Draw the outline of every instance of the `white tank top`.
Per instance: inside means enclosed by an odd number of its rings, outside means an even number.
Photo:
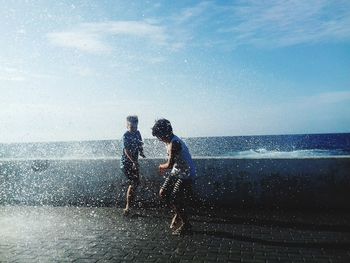
[[[174,157],[174,165],[171,171],[171,174],[177,176],[182,179],[194,179],[195,175],[195,166],[189,151],[186,145],[181,139],[174,135],[171,141],[172,144],[175,140],[176,141],[180,142],[181,146],[181,150],[180,153],[175,156]],[[169,150],[170,143],[167,149],[169,155]]]

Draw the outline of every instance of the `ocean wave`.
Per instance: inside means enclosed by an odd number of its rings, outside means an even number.
[[[226,153],[225,156],[240,158],[300,158],[321,157],[344,156],[349,155],[350,153],[346,153],[344,150],[340,149],[332,150],[316,149],[296,150],[288,151],[268,150],[264,148],[260,148],[258,149],[252,149],[243,151],[229,152]]]
[[[193,157],[222,157],[245,158],[304,158],[342,156],[350,156],[350,133],[345,134],[285,135],[245,136],[207,137],[187,138],[183,138]],[[0,144],[0,159],[19,159],[46,159],[51,158],[68,159],[101,158],[120,158],[123,148],[121,140],[98,140],[94,141],[52,142],[30,143],[20,143]],[[144,139],[144,149],[145,155],[149,158],[166,158],[166,152],[164,144],[155,139]]]

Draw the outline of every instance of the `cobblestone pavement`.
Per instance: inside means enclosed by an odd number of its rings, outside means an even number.
[[[41,207],[19,206],[0,206],[0,262],[190,262],[350,262],[350,213],[313,213],[266,211],[261,210],[251,211],[212,212],[196,216],[192,215],[193,233],[182,237],[172,236],[169,229],[170,213],[153,209],[137,210],[128,217],[122,217],[120,208],[82,207]]]

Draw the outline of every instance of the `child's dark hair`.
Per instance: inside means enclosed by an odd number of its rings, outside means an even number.
[[[130,116],[127,116],[126,120],[128,121],[126,122],[132,123],[130,124],[137,125],[138,123],[138,116],[134,115],[129,115]]]
[[[167,138],[171,136],[173,132],[171,124],[169,120],[165,119],[159,119],[158,121],[157,119],[152,129],[152,135],[159,138]]]

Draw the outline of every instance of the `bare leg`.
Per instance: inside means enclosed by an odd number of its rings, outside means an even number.
[[[126,206],[124,210],[123,211],[124,214],[127,215],[129,211],[130,206],[134,198],[134,189],[132,185],[129,185],[127,192],[126,199]]]
[[[181,221],[181,223],[179,227],[175,230],[173,231],[173,235],[181,235],[185,233],[191,229],[191,224],[190,224],[186,213],[184,208],[182,207],[180,207],[174,206],[176,212],[177,218],[178,216],[178,221]]]
[[[171,229],[175,230],[180,224],[181,223],[179,217],[177,213],[175,213],[174,217],[173,217],[170,225],[170,229]]]
[[[181,207],[175,206],[174,207],[175,211],[177,216],[178,216],[179,222],[180,220],[182,224],[180,225],[184,224],[188,224],[189,223],[188,220],[187,214],[185,213],[185,209]]]

